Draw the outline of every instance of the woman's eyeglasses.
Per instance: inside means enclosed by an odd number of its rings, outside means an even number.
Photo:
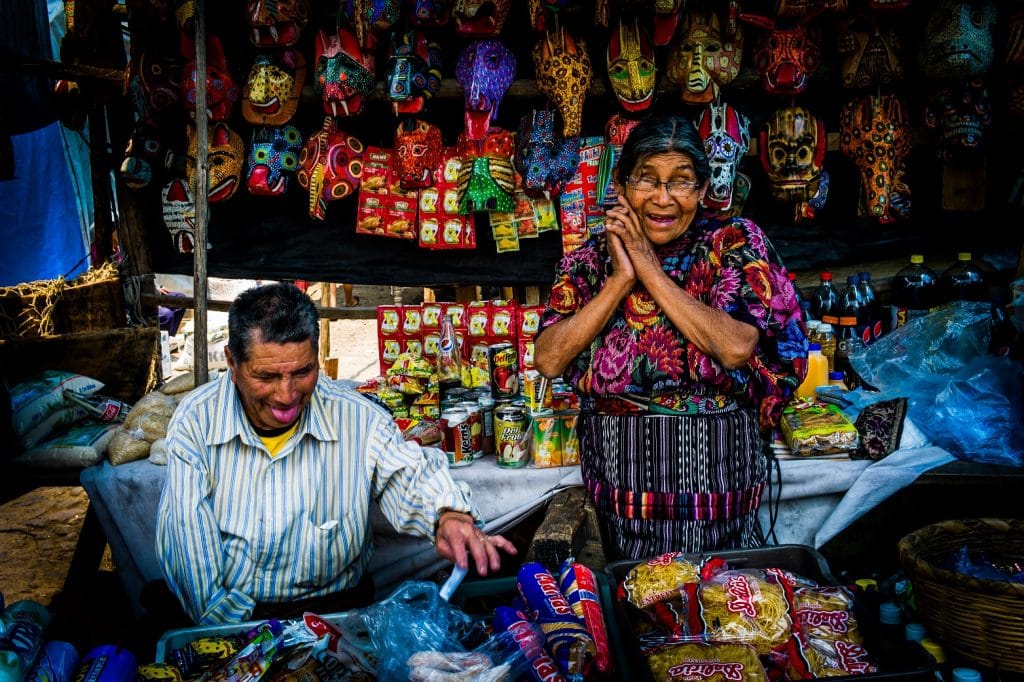
[[[680,180],[664,181],[660,181],[647,176],[629,176],[626,181],[626,184],[633,189],[642,192],[652,192],[658,189],[663,184],[670,195],[678,197],[686,197],[693,193],[698,185],[697,181],[684,181]]]

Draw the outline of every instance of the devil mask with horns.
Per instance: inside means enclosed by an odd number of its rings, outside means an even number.
[[[323,96],[323,107],[325,112],[334,116],[348,116],[357,114],[361,110],[364,98],[374,91],[374,61],[372,51],[363,51],[355,35],[344,29],[338,29],[337,33],[329,35],[323,31],[318,32],[316,42],[315,90]]]
[[[861,177],[860,215],[867,215],[881,223],[892,223],[896,217],[909,218],[910,201],[909,188],[904,181],[905,165],[911,150],[911,135],[908,115],[902,102],[894,95],[865,97],[848,103],[840,114],[840,149],[859,169]]]
[[[497,39],[480,39],[471,42],[459,54],[456,65],[456,78],[464,90],[466,135],[473,140],[484,139],[492,122],[497,117],[499,103],[515,77],[516,60],[512,52]]]
[[[558,109],[563,119],[563,136],[568,137],[579,136],[581,131],[583,103],[592,80],[591,64],[585,41],[574,38],[562,28],[552,32],[548,32],[535,44],[532,53],[538,89],[552,101]]]
[[[826,133],[823,122],[804,107],[787,107],[775,111],[770,117],[766,128],[760,133],[759,146],[762,165],[767,175],[773,195],[779,201],[795,204],[795,216],[797,220],[813,218],[816,210],[822,208],[827,198],[828,178],[823,166],[826,149]]]
[[[994,55],[992,32],[996,17],[996,11],[993,4],[984,0],[963,1],[953,0],[940,0],[932,11],[926,25],[924,38],[919,55],[919,63],[924,76],[933,80],[962,80],[984,75],[992,66]]]
[[[229,118],[234,105],[240,98],[240,90],[235,83],[228,67],[221,43],[218,37],[210,35],[207,39],[207,79],[206,94],[208,118],[212,121],[223,121]],[[185,66],[182,85],[185,107],[194,116],[196,108],[196,70],[194,41],[182,35],[183,52],[192,56]]]
[[[511,157],[514,153],[514,145],[511,133],[498,127],[490,131],[482,141],[469,139],[464,133],[460,135],[457,145],[458,156],[463,160],[459,169],[458,188],[459,213],[466,215],[476,211],[512,213],[515,209],[514,188],[514,170]]]
[[[247,169],[247,189],[252,195],[275,196],[283,194],[287,190],[288,175],[295,173],[298,168],[298,161],[302,146],[302,138],[298,128],[289,125],[282,128],[254,128]]]
[[[306,74],[306,62],[304,57],[298,50],[287,48],[279,52],[258,54],[250,70],[243,94],[242,113],[247,121],[256,125],[277,126],[286,124],[295,114]]]
[[[393,146],[395,151],[393,165],[403,189],[412,190],[428,187],[433,184],[433,173],[440,167],[444,150],[441,130],[436,126],[422,120],[410,119],[399,124],[395,134]]]
[[[721,31],[719,18],[716,13],[689,12],[685,15],[679,43],[669,53],[667,71],[668,79],[681,87],[683,101],[693,103],[707,103],[718,97],[721,88],[732,82],[739,72],[743,48],[743,31],[738,28],[734,37],[726,38]]]
[[[326,219],[327,202],[344,198],[355,192],[359,185],[362,173],[364,144],[355,137],[337,129],[333,118],[327,115],[321,129],[310,136],[300,154],[297,178],[301,186],[309,192],[309,216],[322,220]]]
[[[608,78],[613,92],[624,109],[629,112],[638,112],[649,108],[653,101],[656,82],[656,74],[654,50],[647,32],[640,28],[638,20],[632,22],[620,21],[616,30],[612,32],[606,52]]]
[[[437,43],[428,41],[423,31],[411,30],[399,34],[395,34],[386,77],[388,98],[392,101],[395,114],[417,114],[422,112],[428,100],[437,95],[441,85],[441,49]]]
[[[749,119],[731,105],[723,102],[708,104],[702,111],[696,125],[698,133],[703,140],[711,171],[707,191],[702,202],[705,207],[716,210],[725,210],[731,207],[734,182],[741,161],[750,145]]]
[[[765,29],[759,38],[754,53],[754,69],[762,76],[764,88],[769,94],[791,96],[803,92],[807,87],[811,75],[816,72],[820,64],[821,36],[819,29],[811,24],[786,22],[775,18],[743,14],[742,20]]]

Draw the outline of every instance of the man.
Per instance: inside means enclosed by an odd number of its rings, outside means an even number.
[[[160,503],[156,545],[166,583],[195,623],[206,624],[297,614],[304,610],[330,612],[363,606],[373,600],[373,584],[365,570],[372,556],[369,503],[376,498],[384,515],[399,531],[435,539],[438,555],[464,568],[471,556],[481,576],[500,567],[499,549],[515,555],[515,547],[502,536],[486,536],[475,524],[479,519],[465,486],[452,481],[443,452],[404,441],[388,412],[318,373],[318,314],[311,300],[291,284],[270,284],[245,291],[233,303],[229,312],[228,375],[198,388],[183,400],[167,428],[168,478]]]

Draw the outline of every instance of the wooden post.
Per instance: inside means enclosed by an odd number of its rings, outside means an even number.
[[[207,306],[208,292],[207,269],[208,189],[208,135],[207,124],[208,114],[206,98],[207,68],[205,21],[205,0],[196,0],[195,28],[196,70],[196,100],[195,119],[197,144],[194,193],[196,214],[195,223],[193,289],[195,304],[194,333],[193,337],[195,386],[199,386],[209,381],[207,323]]]

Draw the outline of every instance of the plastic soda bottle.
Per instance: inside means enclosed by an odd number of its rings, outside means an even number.
[[[895,329],[907,323],[910,319],[928,314],[938,303],[938,283],[936,273],[926,266],[922,255],[915,254],[910,257],[910,264],[899,270],[892,280],[892,300],[890,329]]]
[[[837,340],[833,326],[830,324],[820,323],[817,330],[822,353],[826,357],[830,371],[835,370],[835,360],[837,344]]]
[[[811,299],[811,315],[817,319],[828,324],[837,325],[838,323],[840,301],[838,292],[832,282],[832,273],[824,270],[820,275],[820,282]]]
[[[53,617],[46,608],[37,602],[29,600],[22,600],[9,605],[0,615],[2,626],[0,637],[0,682],[23,682],[43,647],[45,631]]]
[[[847,279],[847,285],[842,293],[840,312],[840,327],[844,325],[843,320],[853,321],[854,331],[866,345],[870,339],[869,312],[866,303],[863,299],[860,292],[858,275],[850,275]],[[840,338],[845,334],[840,328]]]
[[[840,334],[837,340],[834,370],[843,372],[846,384],[851,389],[857,388],[861,382],[850,361],[850,356],[854,354],[863,348],[863,341],[856,331],[856,317],[841,317],[840,322]]]
[[[871,329],[871,339],[872,341],[881,337],[884,333],[882,316],[876,290],[871,282],[871,276],[869,272],[864,271],[859,273],[859,278],[858,287],[861,297],[867,308],[868,312],[868,323]]]
[[[973,260],[970,252],[960,252],[955,263],[948,268],[941,274],[939,282],[942,302],[949,302],[958,300],[973,301],[984,301],[988,300],[987,286],[984,280],[984,274]]]
[[[798,387],[795,395],[799,398],[817,398],[816,387],[828,385],[828,372],[827,359],[822,355],[820,345],[816,343],[810,343],[807,361],[807,373],[802,383]]]

